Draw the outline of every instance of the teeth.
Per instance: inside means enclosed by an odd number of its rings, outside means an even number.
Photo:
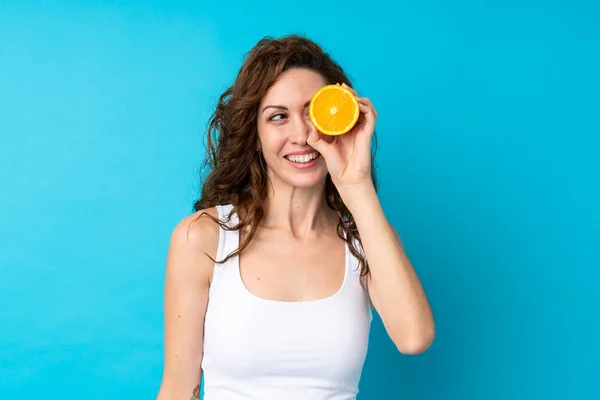
[[[308,154],[304,155],[295,155],[287,156],[286,158],[291,161],[297,163],[305,163],[310,161],[314,159],[318,156],[318,152]]]

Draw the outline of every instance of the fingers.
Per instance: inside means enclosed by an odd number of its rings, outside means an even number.
[[[350,90],[356,97],[359,103],[368,107],[372,110],[374,118],[377,119],[378,115],[377,111],[374,107],[370,99],[365,97],[360,97],[356,91],[356,90],[349,86],[344,83],[340,85]],[[362,107],[361,110],[362,112]]]
[[[376,109],[374,107],[370,99],[368,98],[363,98],[359,97],[358,99],[359,103],[361,103],[367,106],[371,109],[372,109],[375,119],[377,119],[378,115],[378,113]]]
[[[324,140],[316,128],[312,128],[307,139],[307,143],[318,152],[325,157],[326,157],[331,144]]]
[[[374,129],[375,123],[376,117],[377,119],[376,111],[370,106],[359,102],[359,107],[360,111],[364,114],[365,127],[367,131],[372,132]]]
[[[365,97],[366,98],[357,97],[359,104],[362,104],[370,108],[372,111],[374,115],[375,119],[377,119],[378,115],[378,113],[376,109],[374,107],[370,99]]]

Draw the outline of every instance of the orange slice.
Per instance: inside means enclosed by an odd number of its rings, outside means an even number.
[[[335,136],[345,134],[353,128],[359,117],[360,111],[358,102],[355,95],[348,89],[340,85],[327,85],[318,90],[313,96],[309,105],[309,117],[315,128],[324,134]]]

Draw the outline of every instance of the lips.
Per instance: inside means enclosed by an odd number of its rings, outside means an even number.
[[[309,152],[304,152],[304,154],[294,154],[286,155],[285,158],[290,161],[296,163],[307,163],[315,159],[319,156],[319,153],[315,151],[311,151]]]

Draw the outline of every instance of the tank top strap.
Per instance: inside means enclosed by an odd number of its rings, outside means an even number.
[[[350,260],[349,265],[352,274],[356,276],[360,275],[360,266],[359,259],[353,255],[350,251],[349,247],[347,247],[347,252],[348,250]],[[364,251],[360,242],[356,238],[352,238],[351,242],[354,247],[358,252],[358,253],[364,257]]]
[[[219,241],[217,253],[217,260],[222,260],[237,249],[239,245],[239,232],[236,230],[229,230],[219,226]],[[230,228],[238,224],[239,220],[237,213],[232,212],[233,209],[233,205],[229,204],[215,206],[218,212],[219,220],[226,226]],[[214,266],[217,268],[223,267],[226,263],[218,263]]]
[[[348,263],[348,267],[356,288],[360,288],[361,292],[364,293],[368,316],[371,322],[373,318],[373,306],[370,300],[369,292],[367,287],[363,287],[362,283],[361,272],[361,267],[359,259],[352,254],[348,248],[348,256],[350,259]],[[358,252],[361,256],[365,257],[365,253],[363,248],[360,242],[355,238],[352,241],[352,243]]]

